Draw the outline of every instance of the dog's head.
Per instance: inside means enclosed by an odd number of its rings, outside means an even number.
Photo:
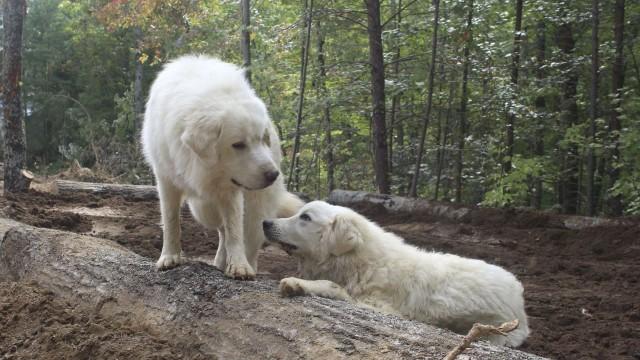
[[[315,201],[307,204],[301,208],[297,214],[289,218],[267,220],[263,221],[263,229],[266,237],[271,241],[279,243],[288,253],[315,260],[321,263],[331,256],[342,256],[358,249],[363,242],[362,227],[363,218],[351,210],[340,206],[334,206],[322,201]]]
[[[221,104],[213,111],[202,112],[196,117],[189,120],[181,137],[182,142],[193,151],[210,171],[227,176],[227,180],[239,187],[249,190],[261,189],[270,186],[279,176],[278,159],[274,159],[274,151],[272,151],[272,142],[277,142],[277,134],[273,128],[264,104],[258,100],[248,100],[246,101]]]

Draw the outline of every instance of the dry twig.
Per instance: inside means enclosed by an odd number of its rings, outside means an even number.
[[[473,326],[466,336],[464,337],[462,342],[449,352],[443,360],[453,360],[472,344],[472,342],[480,338],[492,335],[499,335],[506,336],[510,332],[516,329],[520,322],[516,319],[509,322],[505,322],[498,327],[476,323]]]

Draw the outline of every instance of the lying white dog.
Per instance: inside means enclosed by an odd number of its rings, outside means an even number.
[[[258,98],[245,79],[243,69],[207,56],[185,56],[167,64],[157,77],[150,90],[142,132],[142,142],[145,155],[155,174],[160,201],[164,229],[162,253],[157,263],[158,269],[170,268],[183,262],[181,249],[179,216],[182,202],[186,200],[195,219],[210,229],[218,229],[220,240],[214,264],[231,278],[253,279],[257,270],[257,254],[264,240],[261,224],[263,219],[279,216],[292,216],[302,204],[300,200],[286,191],[280,176],[281,151],[279,139],[263,102]]]
[[[505,337],[497,335],[490,337],[490,341],[499,345],[519,346],[528,336],[529,330],[524,305],[522,284],[513,275],[500,267],[488,264],[483,261],[464,258],[455,255],[426,252],[405,243],[400,237],[385,231],[377,225],[350,209],[317,201],[304,205],[296,216],[285,219],[267,220],[263,222],[264,232],[269,240],[281,243],[283,248],[299,259],[302,276],[307,280],[296,278],[286,278],[280,281],[280,290],[284,296],[313,295],[361,303],[383,311],[463,333],[467,332],[475,322],[496,325],[515,319],[519,319],[519,327]]]

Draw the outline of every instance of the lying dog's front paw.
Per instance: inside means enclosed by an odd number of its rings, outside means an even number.
[[[305,294],[304,290],[298,279],[293,277],[289,277],[281,280],[279,286],[280,292],[282,296],[286,297],[301,296]]]
[[[256,275],[255,272],[248,263],[239,263],[229,262],[226,267],[225,274],[228,277],[238,280],[254,280]]]
[[[156,263],[156,270],[166,270],[180,265],[184,263],[184,258],[179,254],[165,254],[160,256],[159,260]]]

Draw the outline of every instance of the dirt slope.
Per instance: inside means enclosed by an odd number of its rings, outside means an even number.
[[[517,275],[524,282],[527,310],[531,318],[532,335],[521,350],[558,359],[640,359],[640,282],[640,222],[632,221],[630,225],[577,231],[558,227],[553,215],[527,212],[492,210],[477,214],[473,221],[465,224],[442,222],[432,218],[402,214],[389,214],[380,207],[359,207],[365,214],[419,247],[479,258],[503,266]],[[61,196],[42,193],[31,194],[9,199],[0,198],[0,207],[6,216],[34,225],[90,234],[111,239],[144,256],[156,259],[161,249],[161,232],[157,204],[153,201],[131,201],[118,197],[104,198],[91,195]],[[218,234],[208,232],[196,223],[185,213],[183,225],[183,244],[187,255],[206,260],[214,257]],[[259,277],[275,279],[296,274],[296,263],[278,248],[267,247],[260,258]],[[7,314],[17,312],[19,316],[27,309],[34,295],[21,302],[10,295],[14,293],[38,294],[38,288],[28,284],[2,284],[4,289],[9,288],[15,290],[0,292],[0,309],[10,303]],[[176,339],[163,339],[136,329],[133,343],[148,343],[151,348],[166,349],[167,355],[180,346]],[[0,323],[0,348],[15,346],[25,330]],[[56,303],[54,307],[63,313],[37,313],[38,320],[64,317],[76,311],[73,306]],[[127,324],[102,324],[112,339],[122,339],[127,330]],[[79,333],[86,332],[86,339],[96,336],[90,323],[79,321],[71,324]],[[31,343],[49,338],[52,333],[31,335]],[[112,352],[127,347],[114,340]],[[55,302],[51,295],[39,294],[47,301]],[[58,336],[64,336],[62,328],[51,330]],[[82,345],[74,345],[73,351],[78,351]],[[80,343],[84,337],[73,335]],[[150,335],[154,340],[143,340]]]

